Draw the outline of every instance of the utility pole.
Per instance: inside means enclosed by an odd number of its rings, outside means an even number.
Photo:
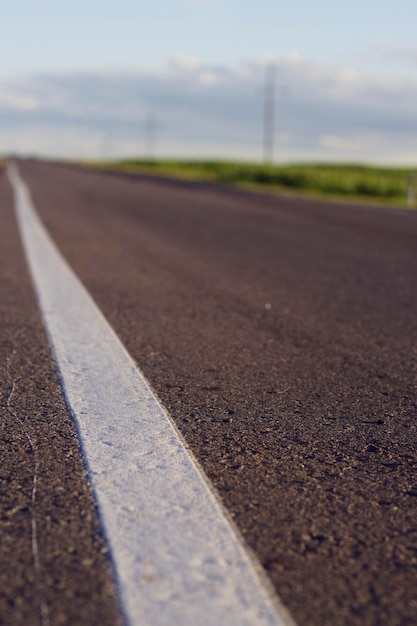
[[[276,71],[276,67],[274,63],[268,63],[265,68],[264,102],[264,107],[263,130],[264,135],[263,154],[265,163],[272,163],[274,156],[274,134],[275,112]]]
[[[155,146],[156,124],[156,116],[152,111],[148,113],[145,122],[145,159],[153,160],[155,156]]]

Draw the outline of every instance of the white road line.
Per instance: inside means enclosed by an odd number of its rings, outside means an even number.
[[[292,619],[273,594],[254,559],[249,554],[212,492],[196,462],[187,450],[176,428],[152,392],[143,376],[81,283],[57,249],[40,220],[32,203],[29,190],[20,177],[16,165],[10,164],[7,170],[14,189],[16,210],[21,235],[46,327],[60,372],[65,396],[76,422],[89,473],[117,576],[122,607],[129,625],[180,626],[294,625]]]

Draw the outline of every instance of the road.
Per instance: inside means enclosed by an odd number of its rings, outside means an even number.
[[[417,214],[401,210],[333,204],[189,183],[88,171],[80,168],[29,161],[19,164],[40,215],[53,238],[161,399],[235,522],[299,626],[417,625],[416,571],[417,567],[417,434],[416,430],[417,298]],[[0,179],[1,331],[4,375],[1,390],[4,461],[0,474],[3,504],[1,521],[2,589],[0,616],[4,624],[46,624],[120,624],[116,593],[74,427],[62,400],[60,386],[41,321],[15,223],[10,185],[3,174]],[[33,521],[40,558],[38,568],[33,567]],[[36,509],[30,506],[36,474]]]

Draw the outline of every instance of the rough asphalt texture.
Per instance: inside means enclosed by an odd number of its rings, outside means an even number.
[[[417,430],[416,417],[417,313],[417,213],[343,206],[221,189],[203,185],[83,171],[75,168],[29,162],[20,167],[40,213],[52,235],[158,393],[286,604],[300,626],[417,625]]]
[[[111,626],[121,624],[110,567],[97,519],[94,502],[87,482],[75,428],[66,410],[27,270],[14,217],[11,190],[4,173],[0,174],[0,345],[2,375],[0,379],[0,624],[6,626],[79,626],[96,625]]]

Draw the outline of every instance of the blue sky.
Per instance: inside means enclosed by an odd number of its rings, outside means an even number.
[[[161,69],[172,54],[197,57],[206,63],[233,64],[246,58],[276,56],[297,52],[304,58],[328,63],[341,62],[356,67],[372,64],[375,57],[389,49],[402,49],[415,46],[415,26],[417,22],[417,4],[410,1],[380,2],[369,0],[337,3],[326,0],[294,0],[287,2],[276,0],[258,0],[254,2],[240,2],[236,0],[158,0],[153,2],[78,0],[65,4],[50,0],[36,1],[19,0],[2,7],[0,50],[2,61],[1,73],[77,70],[86,69]]]
[[[286,85],[278,99],[276,139],[282,159],[327,158],[369,160],[384,159],[389,162],[417,162],[417,45],[416,41],[417,3],[401,0],[395,3],[353,0],[340,4],[326,0],[310,0],[239,2],[235,0],[157,0],[153,2],[74,0],[70,2],[17,0],[2,7],[0,49],[0,148],[56,154],[124,154],[143,151],[143,122],[150,110],[158,119],[160,153],[169,154],[259,157],[262,81],[265,59],[276,59],[279,82]]]

